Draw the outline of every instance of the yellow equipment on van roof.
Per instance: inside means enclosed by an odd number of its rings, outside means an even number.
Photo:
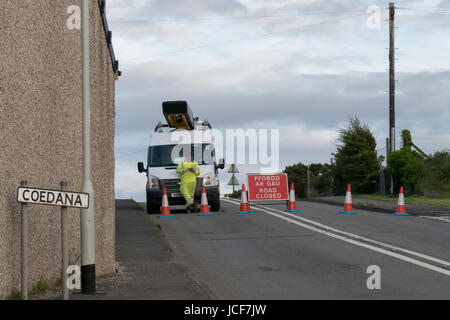
[[[186,101],[167,101],[162,103],[163,113],[170,127],[180,129],[194,129],[194,119],[192,111]]]

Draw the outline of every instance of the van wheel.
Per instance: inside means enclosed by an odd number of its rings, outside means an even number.
[[[212,202],[211,200],[211,211],[215,212],[220,210],[220,198],[218,197],[216,198],[214,198]]]
[[[150,203],[147,202],[147,213],[150,214],[158,214],[160,210],[160,206]]]
[[[151,202],[150,199],[149,195],[147,194],[146,210],[148,214],[155,214],[159,213],[160,209],[160,206],[157,204]]]

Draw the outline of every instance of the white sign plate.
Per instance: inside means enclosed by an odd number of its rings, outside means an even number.
[[[19,187],[17,193],[17,202],[36,204],[59,206],[66,207],[83,208],[85,209],[89,207],[89,194],[85,193],[80,193],[67,191],[53,190],[33,188]]]

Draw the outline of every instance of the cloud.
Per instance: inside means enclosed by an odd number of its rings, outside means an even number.
[[[187,100],[198,116],[209,119],[216,127],[245,127],[256,121],[277,120],[280,127],[294,123],[304,123],[313,128],[330,127],[334,128],[346,118],[348,114],[357,114],[371,121],[379,121],[386,118],[388,78],[387,73],[355,73],[351,75],[327,74],[301,74],[277,72],[270,69],[249,67],[241,73],[237,70],[245,67],[237,64],[237,69],[227,68],[214,72],[196,65],[189,66],[164,63],[149,63],[135,68],[129,68],[118,84],[117,111],[121,121],[117,122],[118,133],[139,128],[153,129],[155,123],[162,119],[161,108],[162,101],[171,100]],[[446,111],[450,94],[447,89],[449,82],[449,72],[397,73],[397,98],[398,112],[403,115],[397,120],[404,125],[422,126],[425,121],[437,123],[448,121]],[[436,131],[440,128],[434,125],[430,126]]]
[[[113,20],[123,21],[124,20],[155,20],[192,19],[197,17],[214,15],[219,16],[230,14],[245,13],[247,9],[245,5],[238,1],[234,0],[169,0],[141,0],[137,1],[123,0],[111,0],[108,4],[108,16]]]
[[[145,201],[145,192],[146,178],[144,174],[138,173],[136,165],[132,163],[118,161],[116,162],[115,185],[115,190],[116,198],[125,199],[133,198],[134,200],[141,201]]]
[[[232,0],[217,0],[213,1],[209,0],[173,0],[169,1],[165,0],[155,0],[153,1],[147,1],[145,6],[146,12],[157,12],[158,16],[181,17],[192,17],[210,14],[216,14],[220,15],[225,14],[241,12],[245,12],[247,7],[238,1]]]
[[[345,17],[352,10],[363,10],[373,4],[387,8],[388,1],[324,1],[202,0],[146,1],[112,0],[108,4],[108,18],[114,20],[142,18],[175,19],[188,19],[182,22],[157,22],[149,24],[112,24],[116,54],[121,61],[122,75],[116,85],[116,154],[117,162],[116,185],[118,196],[125,197],[136,194],[142,201],[145,193],[145,177],[137,173],[136,162],[145,160],[149,136],[158,120],[162,120],[161,103],[167,100],[187,100],[198,117],[209,119],[215,129],[225,130],[229,128],[280,128],[280,166],[296,163],[327,162],[335,148],[336,131],[346,124],[347,115],[355,114],[372,129],[382,153],[385,138],[388,134],[388,88],[387,23],[383,20],[381,30],[367,30],[364,16],[284,33],[276,31],[328,20],[342,15],[294,15],[310,12],[341,12]],[[442,16],[398,10],[397,49],[397,92],[396,109],[397,135],[404,129],[410,129],[426,153],[449,147],[450,140],[425,140],[434,137],[448,137],[450,68],[444,47],[449,46],[448,21]],[[399,1],[398,6],[422,6],[439,5],[439,0],[429,4],[418,1]],[[275,17],[254,19],[191,20],[197,18],[257,17],[265,15]],[[239,180],[245,179],[245,172],[258,170],[258,166],[244,166]],[[222,186],[228,182],[229,176],[222,173]],[[273,33],[264,37],[252,37],[266,33]],[[282,19],[274,16],[291,15]]]

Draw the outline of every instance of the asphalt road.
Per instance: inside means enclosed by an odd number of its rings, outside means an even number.
[[[359,210],[357,215],[345,215],[337,213],[341,208],[326,204],[298,201],[297,206],[301,213],[285,214],[283,205],[267,205],[263,207],[253,208],[254,214],[235,214],[240,205],[223,199],[221,211],[211,216],[197,216],[193,214],[177,213],[171,218],[159,218],[155,215],[149,216],[153,222],[160,225],[165,240],[173,251],[176,263],[183,266],[195,280],[212,298],[223,299],[450,299],[450,222],[413,216],[403,217],[382,213]],[[367,272],[367,268],[372,265],[379,266],[381,289],[368,289],[366,280],[373,275]]]

